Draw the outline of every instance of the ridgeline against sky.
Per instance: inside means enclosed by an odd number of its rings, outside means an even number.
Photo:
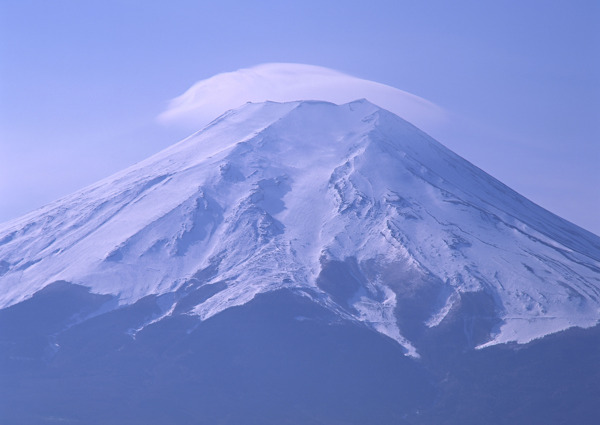
[[[531,1],[512,4],[464,1],[413,2],[376,0],[367,7],[361,2],[319,2],[311,0],[284,2],[269,0],[256,4],[229,0],[208,4],[187,0],[143,5],[123,1],[85,2],[32,0],[0,3],[0,200],[0,221],[11,219],[145,158],[200,128],[160,125],[155,119],[165,108],[166,102],[201,81],[223,80],[224,74],[240,80],[227,79],[227,93],[233,84],[242,91],[249,86],[256,95],[256,78],[247,86],[238,70],[269,63],[304,63],[326,67],[316,81],[339,86],[339,81],[373,87],[380,83],[407,91],[442,107],[450,123],[435,137],[454,151],[551,211],[599,234],[598,218],[600,177],[596,167],[599,161],[600,51],[599,5],[596,1],[561,2]],[[274,81],[272,72],[263,75],[268,91]],[[376,98],[374,102],[394,110]]]

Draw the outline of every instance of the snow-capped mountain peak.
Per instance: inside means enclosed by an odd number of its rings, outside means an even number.
[[[113,295],[118,302],[106,308],[133,303],[148,295],[160,296],[164,316],[183,313],[207,319],[230,307],[245,304],[261,293],[287,288],[305,296],[336,313],[340,318],[363,324],[398,341],[409,355],[419,356],[411,340],[405,301],[419,302],[417,321],[424,327],[437,327],[466,294],[484,294],[498,323],[481,346],[512,341],[523,342],[573,326],[594,326],[600,317],[600,238],[533,204],[449,150],[406,121],[364,100],[341,105],[314,101],[250,103],[225,114],[199,132],[144,161],[28,215],[0,226],[0,308],[20,302],[55,281],[65,281],[90,287],[92,292]]]

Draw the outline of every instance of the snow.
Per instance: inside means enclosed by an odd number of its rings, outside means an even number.
[[[600,319],[600,238],[540,208],[453,153],[404,120],[363,99],[343,105],[313,101],[249,103],[218,118],[201,131],[142,162],[19,219],[0,225],[0,307],[16,304],[54,281],[62,280],[90,287],[93,292],[116,295],[121,305],[130,304],[150,294],[174,294],[158,320],[173,313],[178,294],[201,271],[214,266],[217,272],[203,284],[227,283],[219,291],[193,308],[192,312],[204,320],[231,307],[246,304],[258,294],[284,288],[300,291],[345,319],[357,321],[399,342],[410,356],[419,356],[414,346],[402,334],[395,317],[400,286],[407,284],[406,276],[433,276],[444,284],[446,300],[423,324],[430,327],[439,326],[463,293],[484,291],[494,297],[501,326],[485,346],[512,341],[522,343],[573,326],[590,327]],[[365,283],[349,302],[350,309],[336,303],[316,282],[325,261],[343,261],[353,257],[365,275]],[[403,273],[379,272],[395,267]]]

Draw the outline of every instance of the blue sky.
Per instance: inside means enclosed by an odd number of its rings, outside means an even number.
[[[16,217],[131,164],[186,136],[190,130],[158,123],[157,117],[170,101],[198,81],[220,73],[270,62],[291,62],[318,65],[401,89],[427,99],[448,111],[455,125],[437,138],[448,147],[539,204],[599,235],[600,231],[600,31],[600,2],[590,1],[365,1],[154,1],[0,0],[0,222]]]

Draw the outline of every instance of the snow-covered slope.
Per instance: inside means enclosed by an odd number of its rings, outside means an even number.
[[[523,342],[573,326],[590,327],[600,319],[600,238],[540,208],[453,153],[404,120],[368,102],[358,101],[339,106],[327,102],[305,102],[249,104],[223,115],[200,132],[138,164],[30,214],[0,226],[0,306],[4,308],[24,300],[54,281],[65,281],[90,287],[93,292],[116,295],[120,304],[130,304],[150,294],[161,295],[164,316],[175,313],[181,300],[198,287],[209,288],[211,296],[198,298],[185,312],[206,319],[228,308],[249,302],[257,294],[286,287],[314,300],[345,319],[361,322],[399,342],[409,355],[419,355],[399,323],[399,300],[426,282],[438,282],[434,300],[428,304],[423,324],[428,327],[438,326],[464,293],[482,292],[492,297],[500,326],[489,335],[489,345],[510,341]],[[337,288],[325,283],[332,264],[345,264],[353,283]]]

